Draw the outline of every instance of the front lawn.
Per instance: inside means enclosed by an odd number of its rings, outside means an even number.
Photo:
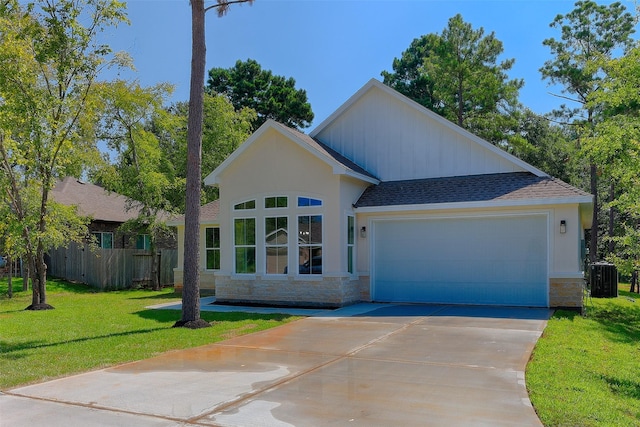
[[[274,327],[299,318],[286,315],[265,315],[245,313],[224,313],[202,312],[200,317],[213,323],[213,327],[195,330],[171,327],[180,318],[180,312],[175,310],[149,310],[146,306],[178,299],[170,288],[158,292],[143,290],[130,291],[96,292],[85,286],[50,279],[47,284],[47,300],[56,309],[44,311],[24,311],[31,302],[31,292],[15,292],[13,299],[7,299],[7,280],[3,278],[0,282],[0,390],[34,382],[39,382],[66,375],[150,357],[169,350],[193,347],[216,342],[228,338]],[[22,281],[14,280],[14,289],[22,286]]]
[[[585,318],[576,312],[559,311],[549,320],[548,325],[536,346],[526,371],[526,380],[531,400],[544,426],[573,426],[577,427],[602,426],[640,426],[640,295],[627,292],[621,286],[618,298],[594,298],[587,302],[587,312]]]

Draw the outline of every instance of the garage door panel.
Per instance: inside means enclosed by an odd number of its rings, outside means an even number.
[[[375,300],[384,301],[520,305],[547,306],[547,234],[546,215],[528,216],[432,219],[376,222],[374,227],[373,296]]]

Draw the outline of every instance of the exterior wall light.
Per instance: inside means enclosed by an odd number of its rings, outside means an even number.
[[[360,229],[360,237],[362,238],[366,238],[366,226],[362,226]]]
[[[566,220],[561,220],[560,223],[560,233],[562,234],[566,233]]]

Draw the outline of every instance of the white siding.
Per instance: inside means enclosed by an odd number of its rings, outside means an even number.
[[[424,114],[424,112],[386,93],[374,86],[316,135],[320,140],[370,172],[383,181],[404,180],[413,179],[522,171],[526,170],[507,158],[499,155],[470,138],[464,133],[459,133]]]

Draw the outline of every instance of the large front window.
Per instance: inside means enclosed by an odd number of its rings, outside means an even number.
[[[206,265],[207,270],[220,270],[220,229],[217,227],[211,227],[206,229],[205,236]]]
[[[298,234],[299,274],[322,274],[322,215],[303,215],[298,217]]]
[[[288,248],[288,217],[269,217],[265,219],[265,241],[266,263],[266,274],[284,274],[287,270]]]
[[[256,273],[256,259],[255,218],[236,218],[234,222],[235,263],[235,273]]]

